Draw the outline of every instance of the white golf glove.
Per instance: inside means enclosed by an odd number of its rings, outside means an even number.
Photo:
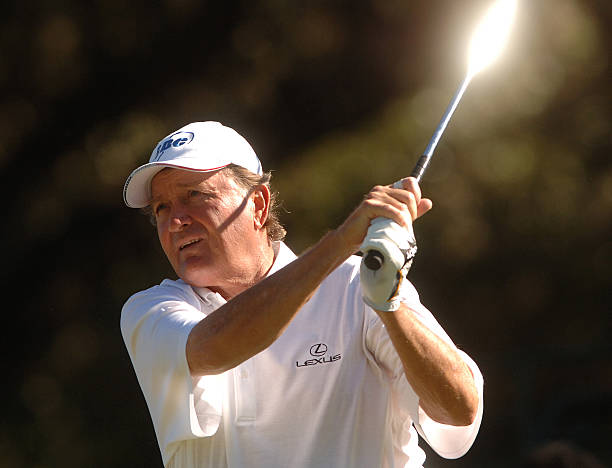
[[[396,311],[400,305],[398,294],[401,283],[407,275],[417,250],[416,242],[411,223],[408,228],[404,228],[389,219],[380,217],[373,220],[368,230],[360,249],[364,256],[360,268],[360,278],[364,302],[373,308],[380,311]],[[370,269],[364,262],[370,250],[375,250],[382,254],[382,265],[377,269]]]

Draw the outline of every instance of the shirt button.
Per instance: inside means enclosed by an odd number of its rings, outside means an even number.
[[[247,379],[249,375],[247,370],[243,370],[245,369],[241,370],[240,377],[243,379]]]

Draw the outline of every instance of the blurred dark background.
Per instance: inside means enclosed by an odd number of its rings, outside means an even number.
[[[161,2],[102,0],[37,0],[5,4],[0,22],[0,158],[2,198],[7,209],[3,231],[5,249],[1,281],[6,302],[1,350],[5,360],[0,425],[0,467],[160,467],[161,463],[152,425],[118,329],[121,304],[133,293],[172,275],[147,219],[122,204],[122,184],[131,170],[145,161],[159,139],[192,120],[221,120],[249,138],[282,195],[288,244],[299,253],[342,220],[372,185],[390,183],[410,172],[464,74],[468,36],[488,0],[465,0],[241,1],[166,0]],[[485,415],[479,437],[469,454],[456,461],[445,461],[428,451],[428,467],[517,467],[537,458],[543,450],[580,453],[604,466],[612,464],[612,375],[611,316],[612,240],[611,83],[612,3],[608,0],[523,0],[512,39],[500,60],[474,79],[445,135],[422,187],[436,207],[415,226],[421,249],[410,274],[424,301],[457,343],[477,360],[485,377]]]

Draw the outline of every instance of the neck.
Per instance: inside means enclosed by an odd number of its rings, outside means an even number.
[[[213,286],[207,288],[218,293],[227,301],[253,286],[264,278],[271,269],[275,259],[275,254],[271,242],[267,242],[266,246],[259,252],[251,257],[251,268],[240,269],[240,273],[235,276],[227,278],[223,285]]]

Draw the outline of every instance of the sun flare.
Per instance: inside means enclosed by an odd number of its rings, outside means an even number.
[[[509,35],[515,15],[517,7],[517,0],[498,0],[491,6],[482,20],[474,32],[471,40],[469,52],[469,63],[468,72],[469,76],[473,76],[479,72],[493,61],[499,54],[503,48]]]

